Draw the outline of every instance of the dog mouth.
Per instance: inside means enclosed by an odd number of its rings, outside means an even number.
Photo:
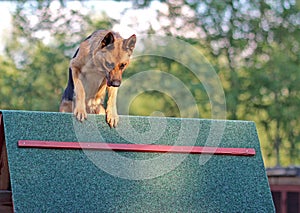
[[[119,80],[113,80],[111,81],[107,79],[107,86],[111,87],[109,86],[115,87],[119,87],[121,85],[121,81]]]
[[[118,78],[114,78],[114,77],[110,75],[110,72],[106,72],[106,78],[107,86],[112,87],[110,86],[115,87],[119,87],[121,84],[121,80]]]

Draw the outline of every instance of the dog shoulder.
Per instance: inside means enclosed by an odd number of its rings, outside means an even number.
[[[102,40],[107,33],[111,31],[105,30],[97,30],[90,35],[81,42],[78,49],[77,50],[71,61],[70,67],[75,66],[79,68],[83,67],[86,63],[88,63],[93,56],[93,52],[98,48]]]
[[[89,60],[90,50],[91,49],[90,44],[88,40],[84,40],[80,45],[75,54],[71,60],[70,65],[70,67],[75,67],[80,68],[84,66],[87,62]]]

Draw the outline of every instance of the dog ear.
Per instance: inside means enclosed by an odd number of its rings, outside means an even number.
[[[126,50],[130,50],[132,52],[135,46],[136,40],[136,36],[134,33],[133,35],[129,37],[130,38],[124,40],[123,43],[123,49]]]
[[[110,32],[108,32],[105,36],[101,42],[101,49],[109,45],[114,43],[115,40],[113,34]]]

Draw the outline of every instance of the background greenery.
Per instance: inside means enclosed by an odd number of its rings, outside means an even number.
[[[174,1],[166,2],[162,0],[167,11],[157,10],[157,22],[161,24],[160,30],[155,30],[149,23],[149,28],[143,33],[155,33],[174,36],[186,41],[200,50],[213,66],[220,78],[226,95],[227,119],[233,119],[254,120],[257,125],[262,146],[266,166],[300,164],[300,19],[300,6],[299,1],[292,0],[246,1],[242,0],[224,1],[215,0],[197,1]],[[114,20],[104,13],[97,16],[93,15],[100,12],[90,9],[88,13],[83,13],[79,10],[67,9],[65,1],[61,1],[61,7],[54,12],[50,8],[51,1],[16,1],[16,9],[13,13],[13,24],[12,33],[6,36],[5,51],[0,56],[0,109],[15,109],[57,111],[62,93],[67,81],[67,72],[69,61],[80,41],[96,29],[102,28],[110,29],[121,20]],[[142,70],[156,69],[169,72],[183,81],[188,87],[197,102],[201,118],[210,118],[210,104],[205,90],[189,70],[172,60],[159,57],[147,56],[131,64],[124,74],[126,78]],[[132,103],[130,107],[130,114],[137,115],[149,115],[154,111],[161,111],[167,116],[181,116],[178,108],[172,98],[158,91],[141,93]],[[132,1],[132,9],[140,10],[151,6],[151,1]],[[50,42],[46,42],[40,37],[41,33],[48,34],[51,38]],[[137,23],[129,23],[133,29],[138,28]]]

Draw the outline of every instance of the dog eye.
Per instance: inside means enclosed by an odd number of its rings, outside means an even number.
[[[127,63],[122,63],[119,67],[121,70],[125,68],[126,64]]]
[[[106,67],[110,69],[113,69],[114,67],[114,63],[105,62]]]

